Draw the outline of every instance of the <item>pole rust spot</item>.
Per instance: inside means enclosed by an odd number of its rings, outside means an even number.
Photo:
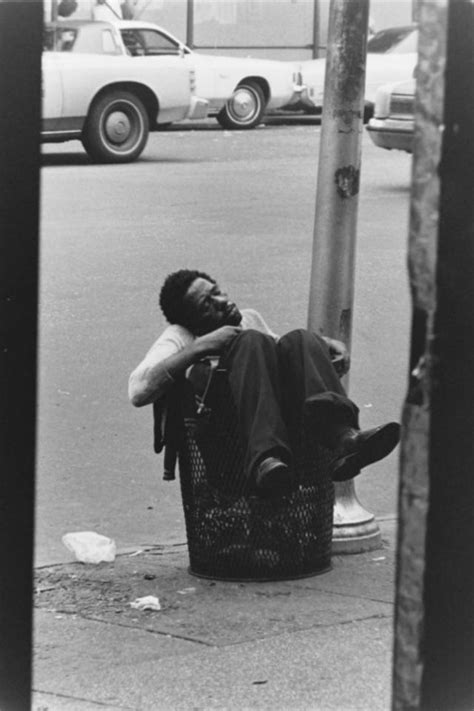
[[[345,166],[339,169],[335,173],[335,181],[337,192],[341,198],[348,198],[358,194],[359,190],[360,175],[360,171],[351,165],[349,166]]]

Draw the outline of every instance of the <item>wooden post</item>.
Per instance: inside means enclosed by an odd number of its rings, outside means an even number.
[[[423,0],[420,4],[420,35],[409,249],[409,265],[413,306],[409,388],[404,408],[399,507],[400,512],[394,660],[393,710],[422,709],[426,711],[467,711],[474,708],[474,514],[474,201],[474,143],[471,136],[474,119],[474,58],[472,47],[474,28],[474,6],[470,0],[449,2]]]

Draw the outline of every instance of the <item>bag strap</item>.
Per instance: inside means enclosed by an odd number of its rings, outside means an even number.
[[[198,416],[202,414],[206,407],[206,400],[213,377],[219,365],[219,358],[213,358],[211,359],[207,359],[209,364],[209,372],[203,394],[200,396],[196,394],[197,410],[197,414]]]
[[[170,399],[168,399],[168,406],[158,415],[159,411],[157,406],[154,412],[155,416],[155,428],[158,423],[158,416],[160,417],[159,426],[159,433],[163,433],[159,441],[161,448],[157,448],[156,443],[157,439],[155,430],[155,452],[160,451],[164,444],[164,463],[163,480],[168,481],[172,481],[176,479],[175,470],[178,454],[176,441],[171,437],[168,429],[170,426]],[[202,395],[194,394],[196,405],[196,416],[202,416],[206,411],[206,400],[213,377],[219,366],[219,358],[202,359],[208,364],[209,370],[204,390]],[[171,428],[176,427],[176,420],[171,424]],[[175,398],[177,393],[173,392]]]

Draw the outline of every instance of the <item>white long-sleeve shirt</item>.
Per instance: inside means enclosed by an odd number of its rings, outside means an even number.
[[[177,324],[172,324],[167,327],[152,346],[144,358],[130,376],[130,381],[140,379],[142,373],[151,367],[155,368],[155,383],[157,393],[164,393],[174,380],[166,369],[166,361],[169,357],[178,353],[186,347],[192,344],[196,337],[186,328]],[[270,329],[261,315],[255,309],[241,309],[242,319],[240,326],[244,330],[253,329],[271,336],[277,340],[278,336]]]

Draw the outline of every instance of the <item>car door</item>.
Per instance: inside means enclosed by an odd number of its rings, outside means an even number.
[[[216,95],[216,87],[217,67],[212,63],[201,59],[200,55],[193,52],[175,38],[160,29],[140,27],[121,29],[122,40],[129,54],[133,56],[147,56],[147,57],[172,55],[181,57],[183,64],[193,73],[193,94],[211,101]]]
[[[63,94],[61,74],[56,54],[51,52],[45,52],[42,56],[42,130],[47,132],[57,130],[61,123],[61,118],[63,110]]]

